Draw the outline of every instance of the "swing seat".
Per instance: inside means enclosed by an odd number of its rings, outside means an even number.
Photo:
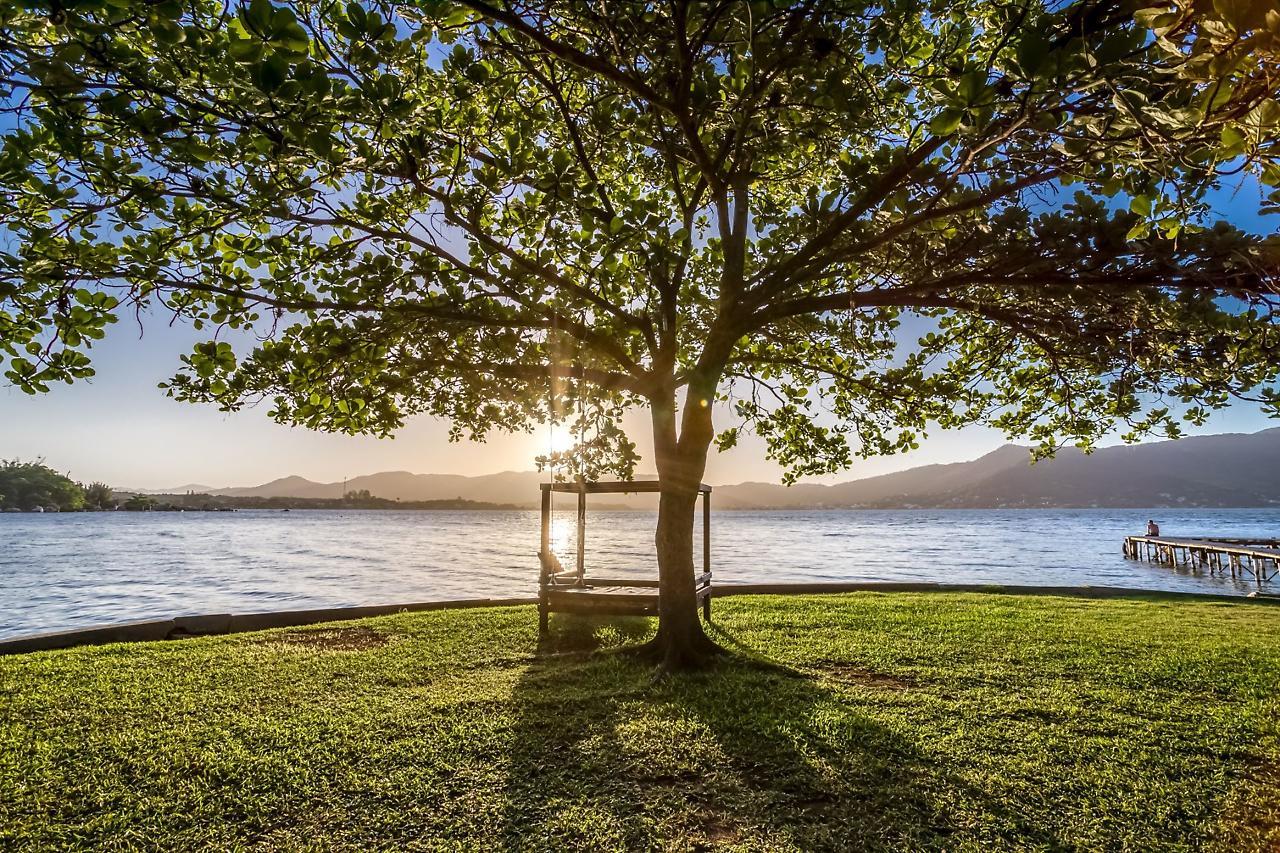
[[[655,493],[661,490],[658,481],[614,482],[591,483],[541,483],[541,534],[539,598],[540,631],[547,633],[549,612],[560,612],[599,615],[620,615],[657,616],[659,607],[660,583],[657,578],[633,578],[603,575],[593,576],[586,573],[585,549],[586,499],[587,494]],[[577,494],[577,542],[576,565],[573,569],[566,568],[550,547],[551,503],[554,492]],[[710,486],[702,484],[698,490],[703,499],[703,570],[695,579],[695,601],[702,606],[704,618],[710,620],[712,589],[712,575],[710,561]]]
[[[659,593],[657,580],[616,578],[586,578],[580,585],[575,577],[554,579],[548,585],[544,596],[549,612],[570,612],[607,615],[637,615],[656,616],[658,612]],[[704,572],[695,579],[695,596],[698,603],[705,606],[712,593],[710,573]]]

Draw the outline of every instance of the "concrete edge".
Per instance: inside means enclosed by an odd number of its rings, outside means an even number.
[[[821,582],[823,583],[724,584],[713,587],[715,598],[743,595],[836,594],[854,592],[879,592],[886,593],[903,592],[970,593],[1091,598],[1125,598],[1138,597],[1175,600],[1212,601],[1246,604],[1280,604],[1280,597],[1267,596],[1251,597],[1246,595],[1100,586],[1051,586],[983,584],[955,584],[931,582]]]
[[[453,600],[240,614],[205,614],[117,624],[22,636],[0,641],[0,656],[114,643],[154,641],[229,634],[367,618],[409,612],[531,605],[539,603],[536,597]],[[918,582],[829,582],[823,583],[725,584],[714,587],[713,598],[749,595],[814,595],[859,592],[898,593],[971,593],[1112,599],[1136,597],[1172,600],[1213,601],[1241,604],[1280,605],[1280,597],[1265,597],[1098,586],[1020,586]]]

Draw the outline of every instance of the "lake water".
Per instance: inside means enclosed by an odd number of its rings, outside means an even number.
[[[523,596],[536,594],[538,523],[536,512],[241,511],[233,513],[0,514],[0,638],[107,623],[203,613],[249,612],[461,598]],[[1280,536],[1280,510],[1159,510],[718,511],[713,518],[713,561],[717,583],[843,580],[1106,586],[1245,594],[1252,584],[1186,573],[1122,558],[1122,537],[1142,532],[1148,517],[1156,517],[1165,535]],[[653,514],[644,512],[598,512],[589,516],[587,544],[589,567],[638,572],[653,566]],[[571,515],[557,513],[555,547],[571,566],[574,545]]]

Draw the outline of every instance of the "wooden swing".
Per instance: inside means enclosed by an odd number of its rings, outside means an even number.
[[[539,598],[539,628],[544,635],[548,630],[549,613],[553,611],[584,614],[657,616],[660,584],[657,579],[593,576],[586,575],[585,535],[587,494],[658,493],[661,485],[656,481],[609,481],[605,482],[557,482],[541,484],[541,528]],[[576,566],[567,570],[551,549],[552,494],[557,492],[577,494],[577,531]],[[697,490],[703,501],[703,571],[695,579],[695,597],[702,606],[704,619],[710,621],[711,607],[710,485],[701,484]]]
[[[589,576],[585,572],[586,499],[588,494],[660,493],[659,481],[620,481],[588,482],[580,475],[574,482],[557,482],[554,461],[551,470],[553,482],[541,484],[541,524],[539,596],[539,627],[542,635],[548,632],[549,613],[553,611],[585,614],[658,616],[659,579]],[[576,566],[566,570],[551,548],[552,495],[557,492],[577,494],[577,531]],[[703,500],[703,572],[695,578],[695,598],[702,606],[704,619],[709,620],[711,612],[710,486],[701,483],[697,491]],[[557,420],[557,384],[565,378],[553,355],[548,365],[548,424],[552,429]],[[553,354],[559,333],[558,314],[553,314],[547,342]],[[579,438],[581,443],[583,426],[579,421]]]

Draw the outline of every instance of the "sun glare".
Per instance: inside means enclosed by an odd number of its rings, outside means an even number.
[[[552,428],[550,436],[550,448],[552,452],[559,453],[563,453],[572,449],[575,444],[575,437],[571,431],[566,427],[561,425],[557,425]]]

